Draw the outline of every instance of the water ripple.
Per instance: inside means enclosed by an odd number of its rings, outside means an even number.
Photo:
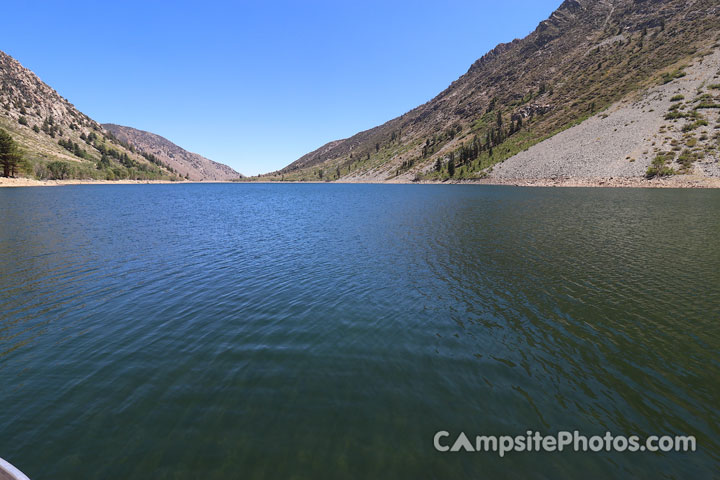
[[[720,466],[720,357],[719,192],[591,189],[531,189],[467,186],[257,185],[157,185],[0,190],[7,214],[0,235],[0,441],[0,454],[36,478],[230,478],[335,478],[576,477],[591,472],[602,477],[711,477]],[[691,458],[678,454],[515,455],[510,461],[488,456],[439,456],[432,448],[432,434],[439,429],[477,434],[522,434],[528,429],[628,434],[694,434],[701,448]]]

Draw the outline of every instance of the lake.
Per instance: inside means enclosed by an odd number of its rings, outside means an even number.
[[[526,188],[462,185],[340,185],[188,184],[184,185],[122,185],[0,189],[0,454],[34,479],[357,478],[439,479],[471,478],[711,478],[720,472],[720,191],[646,189]],[[443,430],[455,435],[524,435],[528,429],[546,434],[577,430],[586,435],[695,435],[696,452],[510,452],[502,458],[491,452],[437,452],[433,435]]]

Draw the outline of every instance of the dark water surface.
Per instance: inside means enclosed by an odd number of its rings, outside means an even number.
[[[624,189],[554,189],[471,186],[307,185],[133,185],[0,189],[0,454],[34,479],[359,478],[710,478],[720,473],[720,191]],[[521,435],[530,429],[548,433],[579,429],[583,434],[696,435],[697,453],[511,453],[502,459],[491,453],[438,453],[432,445],[436,430],[473,435]]]

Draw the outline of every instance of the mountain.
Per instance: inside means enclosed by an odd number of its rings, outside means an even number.
[[[205,180],[220,181],[237,179],[243,176],[228,166],[208,159],[200,155],[185,150],[159,135],[129,127],[112,124],[102,124],[105,130],[124,143],[131,145],[137,150],[153,155],[164,164],[169,166],[183,176],[187,176],[190,180]]]
[[[554,13],[525,38],[499,45],[474,63],[465,74],[430,101],[386,123],[343,140],[334,141],[302,157],[281,170],[264,175],[267,180],[311,180],[376,181],[478,179],[500,174],[498,164],[525,152],[524,160],[505,173],[521,178],[581,174],[647,176],[694,172],[697,162],[717,163],[717,137],[712,128],[717,121],[710,112],[719,101],[713,66],[717,59],[720,7],[718,0],[565,0]],[[643,114],[629,117],[636,125],[620,123],[626,114],[612,116],[602,138],[585,139],[593,131],[572,129],[590,119],[597,123],[627,105],[634,105]],[[572,130],[543,150],[542,168],[534,168],[537,158],[525,151],[567,130]],[[664,97],[656,106],[664,111],[645,106],[653,92]],[[690,91],[682,100],[671,101],[670,89]],[[572,150],[572,142],[583,140],[591,152]],[[647,120],[655,130],[634,131]],[[599,168],[607,162],[623,168]],[[703,172],[714,175],[714,166]],[[691,85],[701,89],[690,92]],[[581,154],[581,161],[571,156]]]
[[[124,140],[124,135],[117,136],[103,126],[80,111],[12,57],[0,50],[0,127],[8,132],[19,146],[23,154],[23,173],[41,179],[100,179],[181,180],[185,178],[203,180],[238,177],[237,173],[229,168],[185,151],[162,138],[148,134],[152,140],[147,145]]]

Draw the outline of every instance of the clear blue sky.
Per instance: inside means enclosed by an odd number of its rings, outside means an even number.
[[[560,4],[561,0],[401,2],[367,0],[363,1],[231,2],[211,1],[179,2],[136,1],[106,2],[10,0],[3,2],[3,27],[0,31],[0,48],[26,66],[85,113],[98,121],[122,124],[157,133],[187,149],[232,166],[241,173],[253,175],[280,168],[329,141],[345,137],[387,121],[431,99],[467,70],[471,64],[494,46],[527,35]]]

